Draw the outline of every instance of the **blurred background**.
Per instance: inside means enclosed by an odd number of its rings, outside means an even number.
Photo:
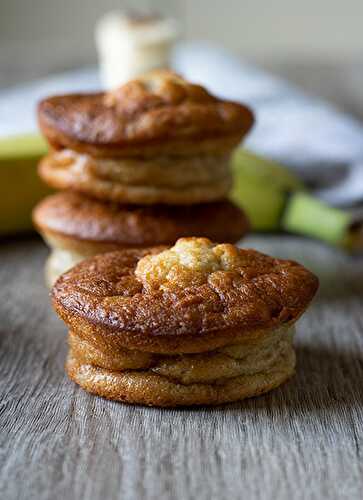
[[[363,246],[363,0],[306,0],[302,2],[287,0],[262,1],[258,0],[102,0],[0,0],[0,139],[9,135],[37,132],[35,108],[38,101],[49,94],[93,90],[103,84],[110,88],[144,71],[145,61],[156,56],[172,66],[191,80],[203,84],[219,96],[249,104],[255,112],[256,124],[246,143],[248,156],[252,151],[263,158],[243,157],[236,170],[242,177],[236,198],[247,209],[248,196],[253,204],[249,214],[254,230],[286,230],[317,237],[328,242],[345,246],[347,233],[357,232],[355,219],[351,219],[351,212],[331,212],[331,206],[346,210],[359,208],[360,250]],[[158,13],[177,22],[176,30],[171,25],[155,28],[152,35],[163,37],[167,31],[167,57],[163,58],[159,47],[149,50],[152,43],[140,44],[139,34],[130,34],[117,16],[111,23],[103,26],[101,40],[95,41],[95,29],[105,14],[116,10]],[[305,186],[314,197],[298,209],[298,219],[268,223],[271,206],[266,202],[263,218],[258,219],[261,204],[254,201],[268,198],[260,190],[278,183],[279,201],[274,210],[277,218],[288,192]],[[14,142],[4,142],[0,149],[0,162],[9,168],[8,181],[10,186],[17,174],[12,164],[20,155],[19,142],[15,137]],[[284,169],[278,182],[276,170],[263,163],[266,159],[278,162]],[[307,210],[317,199],[329,205],[328,219],[322,212],[326,207],[315,206],[308,218]],[[270,177],[267,183],[263,173],[257,180],[258,191],[256,195],[246,177],[250,176],[255,184],[257,172],[267,172]],[[30,145],[26,142],[21,154],[28,159]],[[286,167],[294,173],[294,183],[286,178]],[[29,209],[24,207],[25,220],[29,226]],[[10,218],[3,208],[3,218],[5,222]],[[176,31],[180,35],[173,51]],[[32,85],[20,84],[44,79]],[[45,152],[40,148],[36,153],[40,156]]]
[[[32,79],[56,71],[97,62],[93,36],[94,25],[101,15],[107,11],[125,6],[158,10],[181,19],[184,37],[195,39],[208,39],[221,44],[242,56],[295,81],[306,88],[341,105],[354,114],[363,117],[363,104],[349,90],[363,84],[363,73],[357,63],[363,60],[363,2],[359,0],[308,0],[302,2],[287,0],[276,0],[269,2],[258,0],[136,0],[125,2],[118,0],[0,0],[0,86],[4,87],[16,82]],[[349,66],[349,71],[341,71],[340,77],[334,73],[337,65],[341,68]],[[319,67],[317,75],[310,67]],[[320,82],[330,80],[328,86]]]
[[[363,50],[362,21],[363,17],[363,2],[359,0],[308,0],[301,2],[292,0],[276,0],[269,2],[258,0],[161,0],[136,0],[125,2],[121,0],[19,0],[1,0],[0,37],[2,57],[15,64],[14,57],[21,63],[29,61],[28,57],[34,58],[35,64],[40,64],[40,57],[54,48],[53,61],[55,65],[89,62],[96,58],[90,42],[95,22],[106,11],[126,6],[134,8],[151,8],[182,17],[186,36],[190,38],[202,38],[215,40],[247,57],[262,59],[272,57],[278,59],[285,57],[292,58],[296,57],[333,60],[360,57]]]

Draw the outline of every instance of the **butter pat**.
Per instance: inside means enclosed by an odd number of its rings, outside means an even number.
[[[99,55],[101,78],[106,89],[115,88],[147,71],[158,68],[164,68],[169,66],[169,54],[178,34],[178,25],[174,19],[155,16],[138,16],[116,11],[107,14],[99,21],[96,27],[96,44]]]

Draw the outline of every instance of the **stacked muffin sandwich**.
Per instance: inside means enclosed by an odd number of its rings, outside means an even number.
[[[225,403],[264,393],[278,386],[294,373],[295,355],[292,343],[294,324],[305,310],[316,292],[318,284],[317,278],[302,266],[294,262],[276,259],[252,250],[238,248],[230,244],[215,244],[204,238],[181,238],[172,248],[125,249],[92,257],[78,264],[58,279],[52,290],[53,306],[69,328],[69,351],[66,368],[69,377],[87,391],[107,398],[130,403],[160,406],[199,405]]]
[[[253,125],[253,115],[247,107],[240,104],[221,100],[208,93],[203,87],[189,83],[170,71],[155,71],[107,93],[80,94],[51,97],[40,102],[38,113],[40,127],[52,149],[39,165],[39,175],[50,186],[63,191],[44,199],[34,210],[33,219],[36,226],[53,250],[47,264],[47,279],[50,284],[62,273],[87,256],[122,248],[143,248],[152,245],[171,244],[182,236],[204,236],[216,241],[237,242],[249,228],[245,215],[227,199],[231,183],[229,163],[231,153]]]

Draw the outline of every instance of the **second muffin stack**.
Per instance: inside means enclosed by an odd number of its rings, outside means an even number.
[[[177,75],[168,71],[156,71],[132,81],[110,93],[82,94],[50,97],[39,104],[39,125],[52,149],[39,166],[40,177],[51,186],[65,191],[46,198],[35,209],[33,216],[34,223],[53,250],[47,265],[47,280],[51,285],[59,275],[87,256],[119,248],[169,244],[184,236],[204,236],[216,241],[237,242],[248,230],[248,222],[243,212],[226,199],[232,182],[229,167],[230,154],[253,125],[253,115],[248,108],[240,104],[221,100],[211,95],[201,86],[189,83]]]

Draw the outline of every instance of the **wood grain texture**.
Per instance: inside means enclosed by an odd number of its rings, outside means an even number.
[[[299,323],[297,341],[298,366],[296,376],[281,388],[266,396],[223,407],[175,410],[163,410],[122,405],[88,395],[68,380],[63,371],[66,349],[65,328],[50,309],[47,291],[43,283],[43,265],[47,250],[37,239],[0,244],[0,498],[6,500],[86,499],[99,500],[179,499],[183,500],[292,499],[360,499],[363,483],[363,260],[344,256],[319,244],[290,237],[252,237],[245,244],[278,256],[298,259],[319,274],[322,283],[320,292],[309,312]]]

